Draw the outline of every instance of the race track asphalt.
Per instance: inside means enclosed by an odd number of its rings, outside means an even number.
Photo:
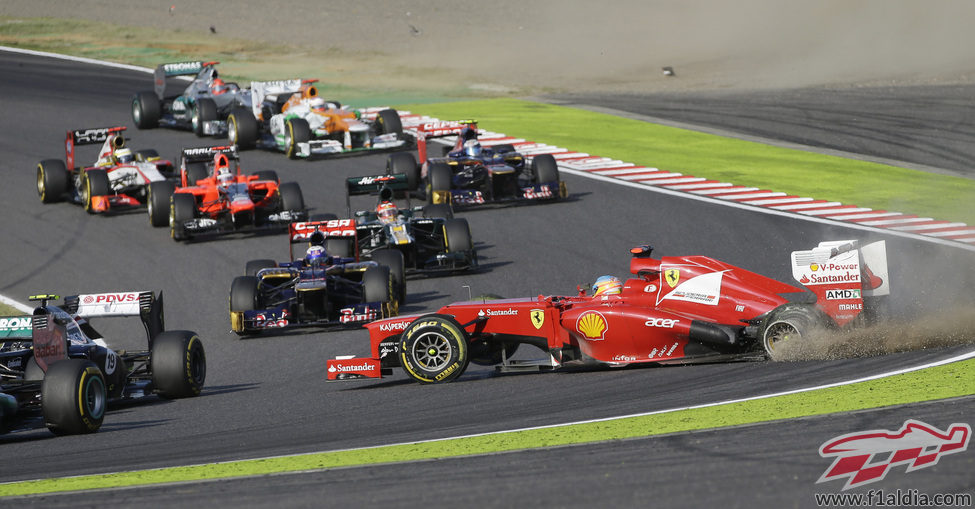
[[[41,205],[33,188],[38,160],[63,157],[64,130],[127,124],[132,148],[156,148],[163,156],[175,159],[181,147],[216,144],[183,131],[138,131],[127,113],[132,93],[151,88],[149,74],[0,52],[0,97],[5,97],[0,143],[3,184],[0,188],[0,294],[20,299],[37,292],[73,293],[151,289],[164,291],[167,327],[199,331],[208,352],[207,386],[201,398],[127,405],[108,414],[99,434],[56,438],[44,429],[0,437],[3,455],[0,482],[198,463],[394,443],[614,416],[749,396],[863,376],[950,356],[965,349],[934,349],[858,359],[780,363],[760,362],[499,377],[486,368],[470,369],[457,383],[421,387],[400,374],[380,382],[325,384],[325,359],[342,354],[367,354],[367,336],[363,331],[292,333],[240,340],[228,330],[227,299],[230,282],[251,258],[288,258],[287,241],[282,235],[238,236],[183,245],[171,241],[166,230],[151,229],[144,211],[108,217],[89,216],[72,204]],[[478,274],[410,281],[405,312],[422,312],[467,296],[467,290],[511,296],[573,293],[577,284],[587,285],[600,274],[626,274],[630,246],[650,242],[658,255],[705,254],[788,282],[788,253],[830,238],[887,239],[893,280],[904,290],[890,299],[895,314],[910,315],[972,301],[973,254],[948,247],[672,197],[567,175],[571,199],[561,203],[466,212],[485,272]],[[789,464],[754,459],[740,476],[714,476],[701,491],[700,472],[715,468],[714,454],[723,455],[726,468],[738,470],[745,449],[724,453],[728,443],[766,444],[773,424],[692,435],[417,464],[338,471],[283,481],[205,483],[192,488],[227,503],[218,494],[233,491],[240,506],[308,505],[326,492],[341,495],[346,502],[370,500],[371,484],[383,485],[376,498],[398,505],[453,505],[449,493],[479,493],[481,505],[506,505],[525,500],[551,506],[632,506],[634,493],[660,493],[654,500],[665,506],[695,506],[714,491],[744,504],[764,499],[784,507],[793,494],[763,481],[789,475]],[[313,212],[343,213],[342,177],[382,172],[384,155],[317,161],[289,161],[277,153],[247,152],[241,158],[245,170],[276,169],[283,181],[298,181]],[[816,446],[863,423],[822,417],[784,426],[809,437],[797,448],[819,462]],[[145,347],[139,323],[112,324],[103,320],[110,344],[129,349]],[[93,499],[122,504],[169,488],[141,488]],[[820,468],[796,468],[793,483],[812,486]],[[924,406],[942,426],[952,421],[951,405]],[[924,412],[907,409],[880,423],[889,429]],[[47,506],[79,501],[65,495],[27,499]],[[590,464],[599,465],[590,488],[585,484]],[[563,493],[563,498],[537,498],[537,493]],[[687,445],[706,436],[707,448]]]

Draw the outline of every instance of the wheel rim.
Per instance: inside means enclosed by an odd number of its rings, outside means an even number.
[[[191,353],[190,371],[189,375],[194,385],[198,387],[203,385],[205,378],[206,371],[205,368],[205,364],[202,349],[194,348]]]
[[[416,363],[425,369],[431,371],[439,371],[447,366],[453,351],[452,346],[445,336],[436,332],[427,332],[418,337],[412,348],[411,355]]]
[[[38,194],[43,200],[45,192],[45,188],[43,180],[44,180],[44,172],[42,167],[38,167],[37,180],[36,185]]]
[[[233,116],[231,116],[228,121],[228,140],[233,144],[238,144],[237,137],[237,133],[236,118]]]
[[[152,195],[152,190],[151,192],[152,187],[150,186],[147,192],[147,209],[151,224],[155,222],[155,216]]]
[[[771,352],[775,351],[776,345],[800,338],[801,334],[797,328],[793,324],[786,322],[776,322],[769,326],[765,334],[765,346],[767,351]]]
[[[91,377],[86,381],[83,393],[83,397],[85,402],[85,406],[88,412],[93,418],[98,419],[103,416],[106,406],[106,388],[101,378],[97,377]]]
[[[91,204],[90,195],[91,197],[90,188],[90,180],[86,174],[84,185],[82,186],[82,190],[81,195],[82,201],[86,210],[91,210]]]
[[[192,112],[191,122],[194,132],[199,132],[199,115],[198,108],[194,106],[193,113]]]
[[[132,116],[134,121],[137,125],[141,123],[141,112],[137,102],[133,100],[132,107]]]

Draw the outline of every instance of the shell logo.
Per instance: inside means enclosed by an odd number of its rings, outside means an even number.
[[[594,311],[588,311],[579,316],[576,325],[577,331],[589,340],[603,340],[606,331],[608,327],[605,317],[601,313]]]
[[[819,270],[819,266],[817,263],[814,263],[810,264],[810,269],[813,271],[817,271]]]

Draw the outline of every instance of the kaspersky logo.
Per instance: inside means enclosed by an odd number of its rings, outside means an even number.
[[[608,327],[605,317],[600,313],[596,311],[587,311],[578,317],[576,327],[578,332],[586,338],[590,340],[601,340],[605,339],[605,333]]]
[[[852,433],[833,438],[822,445],[819,451],[820,457],[836,458],[816,483],[820,483],[840,479],[847,479],[842,491],[884,479],[893,466],[907,465],[906,473],[936,465],[942,456],[966,451],[971,435],[971,428],[969,424],[956,423],[949,426],[948,431],[942,431],[921,421],[907,420],[899,431],[876,430]]]

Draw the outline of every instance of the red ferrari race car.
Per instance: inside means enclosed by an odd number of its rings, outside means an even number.
[[[407,375],[422,384],[453,381],[472,363],[499,366],[499,371],[556,369],[579,364],[619,366],[644,363],[682,363],[749,358],[781,359],[785,343],[801,344],[802,336],[818,328],[846,327],[880,318],[889,289],[886,249],[883,241],[861,246],[858,241],[822,242],[815,249],[792,252],[792,276],[812,292],[817,302],[809,304],[790,302],[781,295],[803,290],[706,256],[652,257],[649,245],[633,248],[630,270],[636,277],[623,281],[607,275],[598,279],[590,296],[580,289],[579,295],[495,300],[475,300],[446,305],[433,314],[405,316],[373,322],[366,326],[370,334],[371,356],[365,358],[339,357],[327,362],[328,380],[378,378],[391,373],[394,366],[402,366]],[[521,343],[535,346],[547,355],[541,360],[514,360],[510,358]]]
[[[291,222],[306,220],[307,212],[299,184],[292,182],[280,184],[276,172],[269,170],[247,175],[241,173],[236,146],[186,148],[182,152],[179,187],[172,183],[156,183],[151,186],[148,212],[152,226],[170,226],[172,238],[177,241],[189,239],[197,235],[249,231],[265,229],[286,229]]]
[[[67,131],[65,143],[65,161],[50,159],[39,162],[37,168],[37,191],[42,203],[51,203],[66,200],[82,205],[90,213],[100,213],[119,208],[142,206],[147,200],[148,187],[153,183],[173,181],[176,177],[171,161],[161,159],[154,149],[132,150],[126,146],[126,141],[122,133],[127,128],[119,126]],[[75,148],[79,146],[102,143],[97,160],[92,166],[75,167]]]

